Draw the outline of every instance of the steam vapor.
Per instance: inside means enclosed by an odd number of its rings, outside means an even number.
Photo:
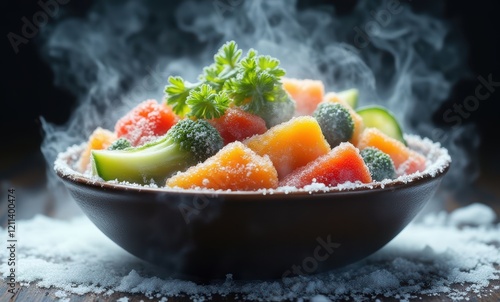
[[[139,102],[148,98],[162,99],[164,87],[169,75],[179,75],[194,82],[202,66],[209,64],[215,51],[227,40],[235,40],[241,49],[255,48],[261,53],[279,58],[289,77],[320,79],[324,81],[327,91],[338,91],[354,87],[360,90],[360,105],[379,104],[389,107],[403,124],[404,131],[438,140],[432,116],[448,96],[453,84],[466,73],[464,44],[459,33],[454,32],[452,25],[440,17],[441,8],[436,3],[432,14],[417,13],[404,1],[359,1],[350,14],[338,15],[333,6],[321,6],[298,10],[296,1],[266,0],[245,1],[241,0],[182,1],[175,10],[158,1],[130,1],[97,1],[84,17],[62,19],[45,28],[40,46],[44,58],[53,68],[57,85],[74,93],[78,99],[78,106],[65,126],[57,127],[43,120],[45,135],[42,150],[50,168],[59,152],[74,144],[82,143],[97,126],[112,129],[116,120]],[[455,160],[443,184],[445,189],[451,185],[458,187],[471,181],[470,175],[475,173],[477,167],[472,157],[479,143],[474,138],[472,125],[451,132],[443,143]],[[52,178],[51,185],[56,186],[57,182]]]

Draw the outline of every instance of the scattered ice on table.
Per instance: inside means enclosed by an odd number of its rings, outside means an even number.
[[[449,215],[449,219],[450,223],[457,225],[465,224],[474,225],[487,225],[493,223],[496,219],[496,213],[489,207],[485,205],[479,203],[475,203],[470,205],[465,208],[461,208],[454,211]]]
[[[317,295],[313,297],[312,297],[310,301],[313,302],[330,302],[331,300],[326,297],[327,296],[321,295]]]
[[[499,247],[500,224],[493,224],[487,206],[476,204],[456,211],[449,215],[443,212],[430,214],[420,222],[411,224],[385,247],[365,260],[331,272],[319,275],[295,277],[287,280],[242,282],[234,280],[230,276],[224,281],[209,285],[199,285],[192,282],[173,279],[160,270],[130,255],[107,238],[84,216],[67,221],[38,216],[29,220],[19,221],[18,280],[24,287],[31,283],[44,288],[57,288],[56,297],[65,298],[70,294],[98,293],[104,295],[119,293],[125,298],[128,294],[138,293],[157,300],[164,298],[186,295],[194,299],[207,300],[216,295],[234,295],[239,298],[266,301],[287,299],[321,301],[346,299],[361,300],[390,297],[403,301],[418,297],[441,295],[456,300],[465,299],[467,295],[486,297],[491,293],[491,289],[498,290],[498,286],[489,286],[491,281],[500,279],[500,251]],[[0,269],[5,279],[7,270],[7,249],[0,249]],[[458,227],[449,221],[469,222],[474,221],[475,225],[462,225]],[[0,237],[5,239],[7,231],[1,228]],[[483,217],[471,220],[476,214]]]

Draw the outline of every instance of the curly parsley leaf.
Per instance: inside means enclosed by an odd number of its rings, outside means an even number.
[[[258,59],[258,66],[261,70],[265,70],[278,79],[285,75],[285,70],[279,67],[280,62],[279,61],[279,60],[266,55],[267,56],[259,56]]]
[[[279,67],[279,60],[273,58],[269,56],[259,56],[255,50],[251,49],[248,53],[246,57],[241,60],[237,76],[227,81],[225,87],[229,95],[233,98],[235,105],[240,106],[246,111],[253,113],[259,112],[266,102],[281,102],[287,99],[287,93],[282,89],[281,78],[285,73],[283,69]]]
[[[223,115],[231,102],[248,112],[257,113],[264,109],[267,102],[285,102],[289,97],[282,87],[281,78],[286,73],[279,65],[280,61],[269,56],[258,55],[257,51],[250,49],[242,59],[242,52],[234,41],[225,43],[214,56],[214,62],[203,69],[203,73],[198,78],[200,82],[192,84],[179,77],[169,77],[169,83],[166,87],[167,103],[172,106],[174,111],[181,116],[190,116],[200,118],[213,118]]]
[[[187,98],[186,102],[190,107],[191,111],[188,115],[191,117],[211,119],[213,118],[217,118],[223,115],[229,106],[230,101],[226,93],[223,91],[218,92],[209,85],[207,84],[202,84],[202,85],[192,90]]]
[[[228,66],[231,68],[235,68],[242,54],[242,50],[237,48],[239,47],[237,45],[234,41],[230,41],[223,45],[219,50],[214,56],[214,60],[216,65],[221,66]]]
[[[236,68],[242,54],[242,50],[238,49],[237,45],[233,40],[224,44],[218,51],[214,56],[214,63],[207,67],[203,68],[203,73],[199,76],[199,80],[204,83],[207,83],[213,86],[217,90],[221,90],[225,82],[225,81],[235,76],[236,72],[235,68]]]
[[[221,91],[225,82],[236,75],[236,68],[238,65],[243,51],[239,49],[237,45],[234,41],[230,41],[221,46],[217,53],[214,56],[214,63],[204,68],[202,74],[198,77],[200,82],[192,84],[185,81],[180,77],[169,77],[168,81],[169,83],[165,88],[167,104],[171,105],[175,113],[181,116],[190,115],[190,111],[193,110],[187,101],[190,92],[204,84],[210,84],[217,93]],[[198,111],[195,115],[200,115]],[[222,96],[217,97],[222,99]]]
[[[166,86],[165,91],[167,96],[166,98],[167,104],[171,105],[172,108],[175,113],[182,116],[189,111],[188,105],[186,104],[186,100],[189,94],[193,87],[188,83],[178,76],[170,76],[168,79],[169,85]]]

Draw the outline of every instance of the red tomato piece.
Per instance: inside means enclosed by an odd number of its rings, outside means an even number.
[[[165,134],[180,118],[174,113],[170,107],[163,103],[159,104],[155,99],[149,99],[142,102],[120,119],[118,121],[115,126],[115,131],[118,138],[125,138],[129,140],[133,146],[141,145]]]
[[[258,116],[247,112],[239,108],[233,107],[235,108],[228,108],[224,115],[215,119],[209,120],[210,124],[216,128],[222,136],[225,145],[235,141],[240,141],[257,134],[262,134],[267,131],[267,128],[264,120]]]

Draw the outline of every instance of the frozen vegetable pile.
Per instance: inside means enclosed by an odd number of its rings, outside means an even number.
[[[408,147],[398,122],[390,111],[380,106],[366,106],[357,108],[358,91],[354,89],[338,92],[326,92],[323,83],[318,80],[287,78],[277,59],[251,49],[244,55],[235,42],[231,41],[224,44],[214,56],[214,63],[204,68],[195,83],[191,83],[180,77],[170,76],[165,91],[165,99],[160,102],[152,99],[143,101],[117,121],[113,130],[98,128],[91,134],[78,162],[78,169],[105,180],[181,189],[205,189],[251,191],[284,187],[302,188],[315,183],[330,187],[345,183],[371,183],[426,170],[426,157]]]

